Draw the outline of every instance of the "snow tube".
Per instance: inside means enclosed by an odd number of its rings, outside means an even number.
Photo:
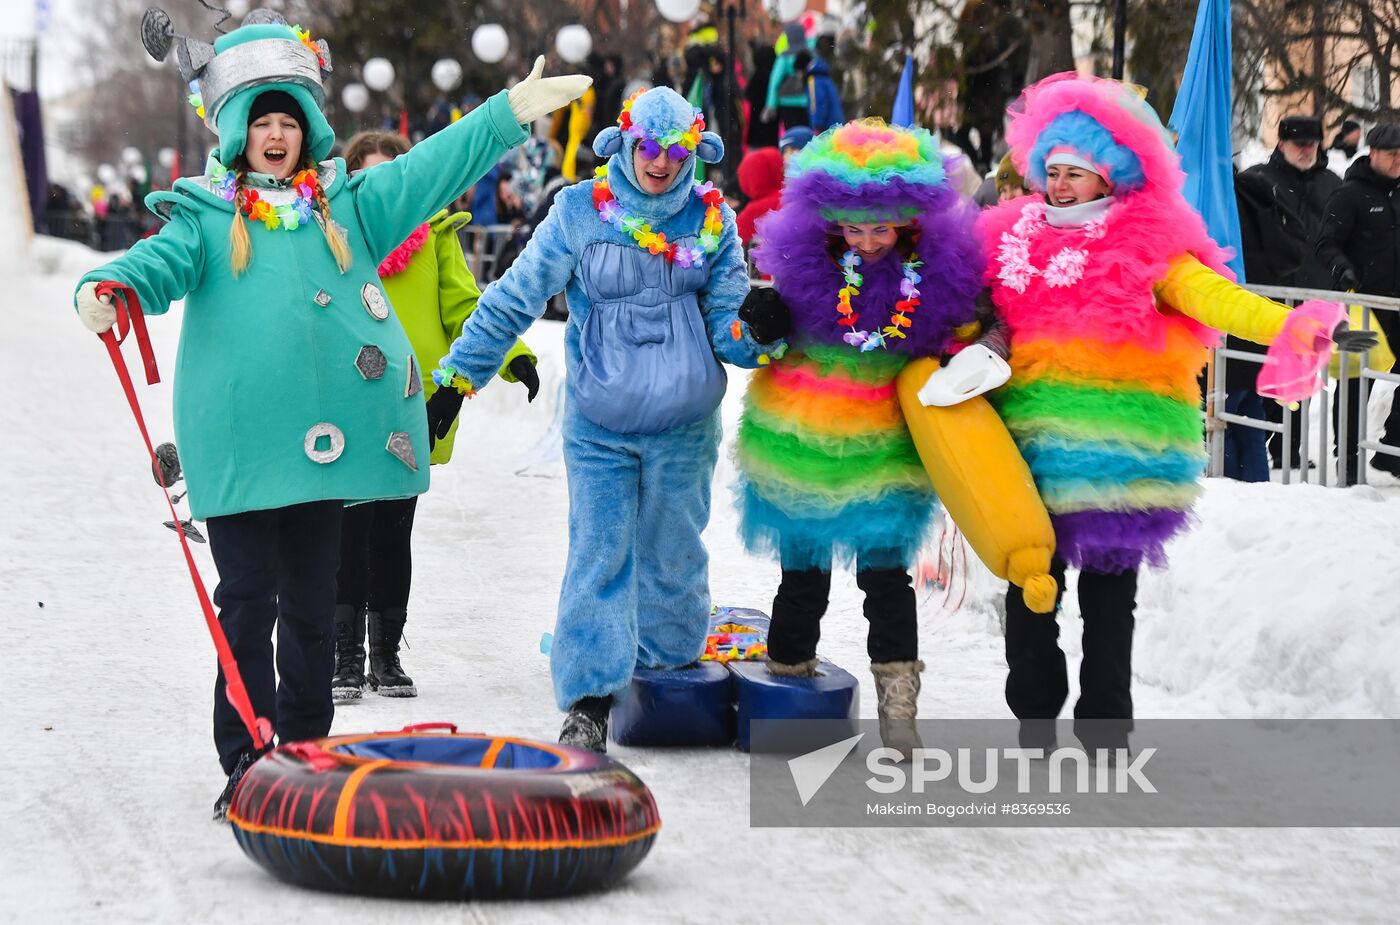
[[[282,880],[317,889],[385,896],[454,900],[553,897],[606,888],[620,880],[647,856],[661,824],[652,793],[629,769],[603,755],[571,747],[513,738],[459,732],[448,724],[424,724],[396,732],[334,737],[280,746],[254,764],[239,783],[227,818],[244,853]]]
[[[1058,588],[1049,572],[1056,541],[1050,519],[1027,466],[1004,423],[984,397],[976,396],[949,407],[925,406],[917,394],[940,364],[934,358],[919,358],[906,365],[897,377],[897,392],[905,419],[918,453],[939,498],[975,553],[995,575],[1021,587],[1025,604],[1035,613],[1052,613]]]
[[[654,747],[712,747],[734,744],[742,751],[750,750],[750,721],[757,719],[833,720],[830,729],[853,729],[858,712],[858,682],[851,674],[822,659],[817,678],[778,677],[771,674],[766,667],[766,636],[771,621],[766,613],[752,608],[717,607],[711,618],[705,656],[695,665],[675,670],[636,669],[631,686],[617,700],[610,715],[610,735],[620,745]]]
[[[613,741],[628,746],[679,747],[726,747],[735,739],[730,676],[724,666],[712,661],[702,661],[690,667],[675,669],[635,669],[631,684],[612,706],[609,725]]]
[[[793,677],[772,675],[764,662],[738,661],[727,664],[734,681],[736,718],[736,747],[745,753],[751,750],[751,722],[758,720],[819,720],[832,721],[828,727],[831,742],[854,733],[859,711],[859,683],[853,675],[830,662],[819,658],[816,677]]]

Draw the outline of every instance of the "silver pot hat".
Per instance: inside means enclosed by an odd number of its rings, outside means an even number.
[[[321,111],[326,99],[322,79],[332,71],[331,53],[324,39],[313,43],[307,34],[293,28],[275,11],[260,9],[250,12],[238,28],[218,38],[213,44],[175,33],[170,17],[164,11],[152,8],[144,14],[141,26],[143,45],[153,58],[164,61],[173,48],[181,75],[186,84],[196,85],[205,125],[220,136],[219,157],[227,164],[241,151],[246,134],[246,118],[253,99],[262,92],[276,89],[288,92],[302,105],[308,125],[307,149],[317,161],[327,154],[335,138]]]

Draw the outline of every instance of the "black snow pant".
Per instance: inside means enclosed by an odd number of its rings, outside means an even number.
[[[334,669],[334,609],[343,504],[339,501],[321,501],[207,519],[209,544],[220,577],[213,599],[255,714],[272,721],[279,743],[323,737],[329,733],[334,713],[330,684]],[[242,754],[252,748],[251,738],[225,693],[225,677],[220,667],[214,691],[214,739],[225,774],[232,772]],[[272,633],[277,632],[275,662]]]
[[[918,642],[916,599],[908,570],[901,567],[871,567],[863,560],[857,563],[856,580],[865,597],[863,609],[869,625],[867,649],[872,664],[917,660]],[[831,575],[829,570],[813,568],[798,570],[784,568],[779,588],[774,601],[768,639],[769,658],[779,663],[796,664],[815,658],[820,635],[820,622],[828,606]],[[889,562],[892,556],[870,556],[871,561]]]
[[[1080,695],[1074,709],[1076,737],[1089,749],[1126,747],[1128,735],[1132,729],[1131,656],[1137,584],[1136,569],[1113,575],[1081,570],[1077,587],[1083,625]],[[1021,719],[1021,743],[1023,747],[1048,747],[1054,745],[1054,724],[1068,696],[1066,658],[1058,643],[1058,626],[1055,618],[1064,590],[1065,562],[1055,559],[1051,572],[1059,585],[1055,613],[1034,614],[1023,602],[1021,588],[1009,584],[1006,601],[1007,614],[1005,639],[1008,670],[1005,698],[1014,715]]]
[[[345,509],[341,531],[340,564],[337,579],[336,603],[381,612],[407,609],[412,573],[411,541],[417,497],[379,501],[354,505]]]

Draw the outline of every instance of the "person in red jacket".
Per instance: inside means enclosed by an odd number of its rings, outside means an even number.
[[[739,187],[750,202],[737,214],[737,233],[746,249],[753,240],[755,221],[778,208],[780,191],[783,180],[783,157],[777,147],[752,149],[742,160],[737,171]]]

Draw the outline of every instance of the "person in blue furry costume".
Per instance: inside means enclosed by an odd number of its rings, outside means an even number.
[[[593,150],[606,164],[595,179],[565,188],[510,270],[482,294],[478,306],[434,376],[442,387],[428,404],[430,434],[445,434],[466,396],[495,376],[504,354],[561,289],[568,303],[564,453],[570,489],[569,550],[551,656],[555,695],[559,708],[569,711],[559,741],[604,751],[611,698],[629,685],[635,667],[680,667],[701,656],[709,620],[708,555],[700,536],[709,519],[711,482],[720,440],[719,406],[727,384],[722,362],[751,369],[782,349],[785,327],[765,319],[739,320],[749,285],[734,215],[717,190],[694,181],[697,160],[713,164],[724,156],[720,137],[704,130],[700,112],[669,88],[654,88],[628,99],[618,124],[599,132]]]

